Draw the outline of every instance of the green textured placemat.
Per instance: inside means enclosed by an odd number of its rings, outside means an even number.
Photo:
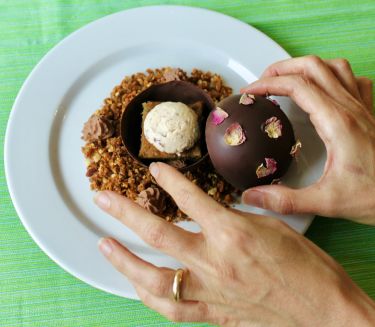
[[[63,38],[80,27],[103,16],[128,8],[145,5],[166,4],[179,4],[205,7],[233,16],[257,27],[279,43],[294,57],[312,53],[328,58],[345,57],[351,61],[356,74],[375,78],[375,22],[375,4],[374,0],[362,1],[286,1],[279,0],[273,1],[128,1],[108,0],[104,1],[0,0],[0,155],[2,159],[5,129],[11,107],[18,91],[30,71],[43,55]],[[0,326],[163,326],[172,324],[137,301],[127,300],[101,292],[83,283],[66,273],[46,256],[31,239],[21,224],[13,207],[6,187],[3,159],[0,163]],[[375,297],[375,228],[355,224],[338,220],[317,218],[306,235],[336,258],[345,268],[351,276],[370,296]],[[192,324],[177,324],[182,327]]]

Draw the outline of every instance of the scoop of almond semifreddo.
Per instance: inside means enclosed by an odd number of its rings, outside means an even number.
[[[153,108],[147,115],[144,122],[144,133],[147,140],[149,142],[156,147],[159,151],[177,155],[193,147],[199,138],[200,134],[197,114],[188,106],[180,102],[162,102]]]

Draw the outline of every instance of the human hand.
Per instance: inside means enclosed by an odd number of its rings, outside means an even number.
[[[301,108],[309,114],[311,121],[325,145],[327,152],[327,159],[324,171],[320,179],[313,185],[297,190],[280,185],[270,185],[251,188],[243,193],[243,202],[259,207],[275,211],[283,214],[298,213],[311,213],[331,217],[341,217],[364,223],[375,224],[375,119],[373,115],[372,96],[372,81],[362,77],[358,78],[354,76],[349,64],[345,59],[323,60],[315,56],[307,56],[278,62],[268,67],[263,74],[260,79],[246,87],[241,91],[256,94],[271,94],[291,97]]]
[[[175,271],[168,268],[159,268],[139,258],[118,242],[111,238],[102,239],[99,245],[101,250],[111,263],[132,282],[141,300],[148,306],[174,321],[207,322],[227,326],[367,326],[375,322],[375,308],[372,302],[349,278],[342,268],[330,257],[308,240],[275,218],[255,215],[224,208],[173,168],[164,163],[151,164],[150,170],[158,184],[172,196],[181,210],[198,223],[202,229],[200,233],[192,233],[173,225],[145,210],[132,201],[109,191],[99,193],[95,200],[102,209],[118,219],[135,232],[149,245],[179,260],[187,269],[182,282],[182,301],[175,303],[172,298],[172,283]]]

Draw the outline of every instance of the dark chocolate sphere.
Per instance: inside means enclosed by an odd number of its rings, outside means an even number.
[[[259,185],[269,184],[278,179],[286,172],[292,160],[291,149],[295,143],[295,139],[292,126],[288,118],[277,104],[266,98],[261,96],[243,95],[233,95],[221,101],[215,110],[211,112],[207,119],[205,132],[207,148],[212,162],[215,168],[227,181],[240,190]]]

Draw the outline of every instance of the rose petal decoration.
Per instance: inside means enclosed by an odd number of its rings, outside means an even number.
[[[258,178],[262,178],[270,175],[276,172],[277,168],[277,162],[272,158],[265,158],[266,166],[263,165],[263,163],[257,167],[256,174]]]
[[[179,72],[182,70],[178,69],[169,67],[165,69],[163,73],[163,76],[166,82],[168,82],[176,80],[180,80]]]
[[[227,128],[225,133],[224,135],[224,139],[225,143],[231,146],[237,146],[245,142],[246,138],[246,137],[242,128],[239,123],[233,123]]]
[[[225,119],[229,117],[228,113],[221,108],[220,107],[216,107],[212,114],[212,120],[213,124],[218,125],[220,125]]]
[[[264,131],[267,133],[268,137],[276,139],[281,136],[282,136],[282,124],[280,120],[277,117],[273,116],[265,121],[264,126]]]
[[[302,144],[300,140],[297,140],[295,144],[292,147],[290,153],[291,156],[294,157],[298,156],[299,153],[302,147]]]
[[[250,105],[254,103],[255,101],[255,96],[251,94],[245,93],[244,92],[240,98],[239,103],[239,104],[248,105]]]

